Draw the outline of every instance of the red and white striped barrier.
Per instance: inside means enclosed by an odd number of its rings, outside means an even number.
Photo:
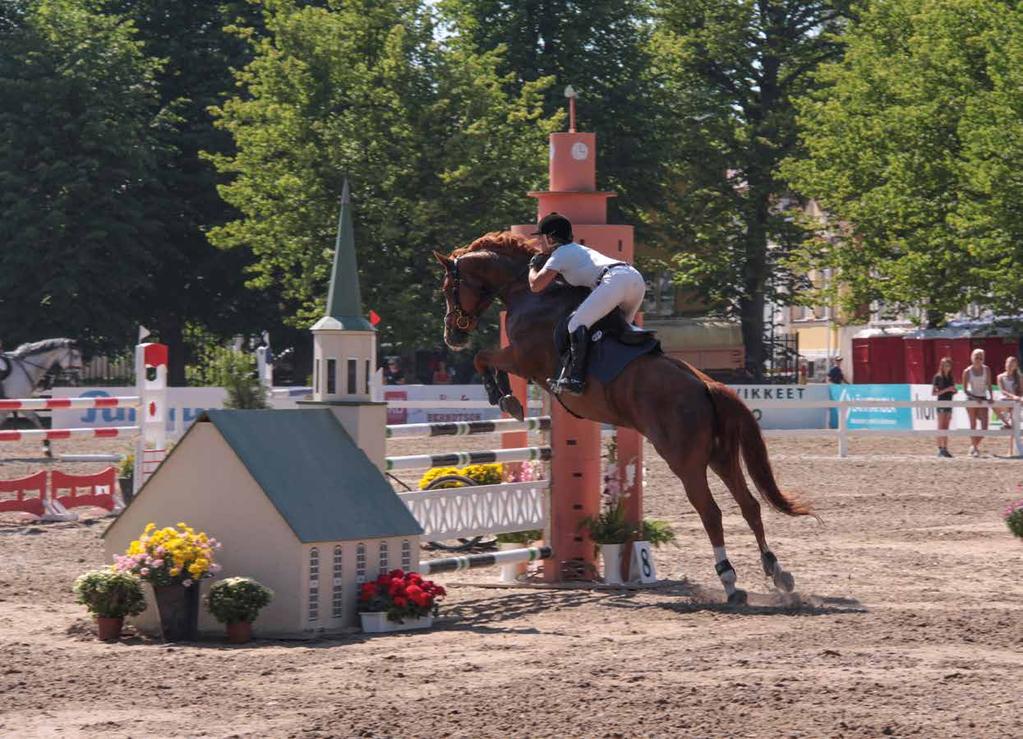
[[[49,441],[77,438],[112,438],[135,437],[135,456],[139,473],[134,476],[135,493],[165,457],[166,441],[166,407],[168,354],[166,345],[155,343],[138,344],[135,353],[135,366],[138,394],[130,396],[72,398],[29,398],[0,400],[0,411],[25,411],[71,409],[93,409],[137,407],[137,425],[127,426],[0,431],[0,441],[44,440]]]
[[[136,407],[141,404],[141,396],[119,396],[115,397],[58,398],[4,399],[0,399],[0,411],[34,411],[38,410]]]
[[[0,431],[0,441],[19,441],[36,439],[57,440],[75,438],[112,438],[137,436],[140,432],[140,426],[120,426],[116,427],[95,427],[60,429],[32,429]]]

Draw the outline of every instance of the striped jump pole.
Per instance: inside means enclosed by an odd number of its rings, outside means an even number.
[[[386,437],[390,439],[472,435],[516,431],[548,431],[551,427],[550,416],[538,416],[519,421],[515,419],[503,419],[487,421],[439,422],[431,423],[387,425],[386,430]]]
[[[117,396],[115,397],[54,398],[6,399],[0,399],[0,411],[26,411],[65,409],[92,409],[126,407],[135,407],[141,405],[141,398],[137,396]]]
[[[420,562],[419,569],[422,574],[433,574],[524,562],[529,562],[548,559],[554,555],[551,547],[544,546],[518,549],[430,560]]]
[[[34,439],[57,440],[73,438],[101,438],[136,437],[140,432],[140,426],[118,426],[116,427],[97,427],[54,429],[37,429],[0,431],[0,442],[9,441],[17,441]]]
[[[386,457],[386,470],[421,469],[433,467],[454,466],[462,466],[470,464],[484,464],[504,462],[535,461],[549,461],[551,457],[551,449],[549,446],[527,447],[483,451],[457,452],[444,454]]]

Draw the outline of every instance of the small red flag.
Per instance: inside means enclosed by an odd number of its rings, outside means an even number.
[[[375,326],[379,324],[381,320],[380,316],[372,309],[369,312],[369,320],[371,325]]]

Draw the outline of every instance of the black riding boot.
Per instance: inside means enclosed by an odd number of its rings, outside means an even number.
[[[587,361],[590,339],[589,329],[584,326],[578,326],[570,335],[570,357],[560,376],[556,382],[552,384],[552,391],[558,394],[564,392],[571,395],[582,395],[585,389]]]

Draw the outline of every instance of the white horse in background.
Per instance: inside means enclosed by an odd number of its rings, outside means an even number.
[[[75,341],[67,338],[54,338],[23,344],[10,352],[3,352],[2,357],[8,368],[6,376],[0,383],[0,398],[16,399],[31,398],[48,373],[58,368],[63,371],[72,370],[82,370],[82,357]],[[43,427],[36,413],[22,413],[37,428]],[[0,428],[7,419],[9,412],[0,411]],[[44,442],[44,449],[48,449],[49,444]]]

